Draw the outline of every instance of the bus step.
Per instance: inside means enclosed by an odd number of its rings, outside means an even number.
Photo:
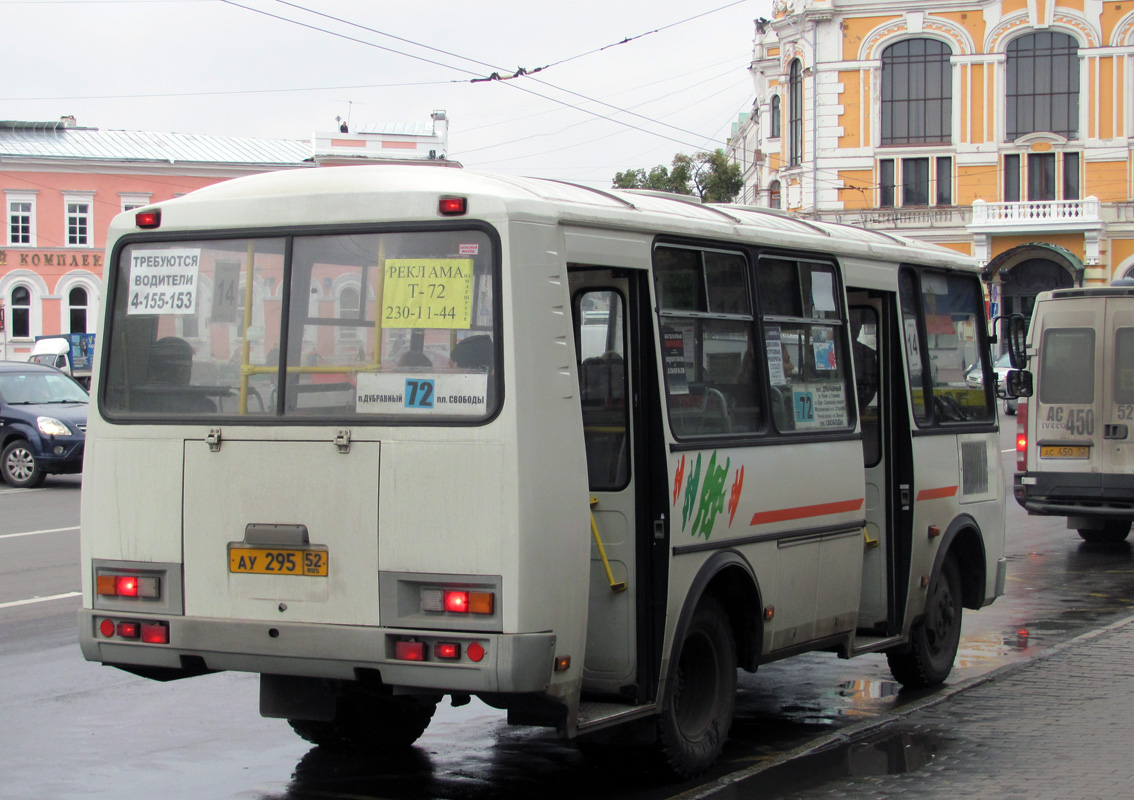
[[[852,657],[862,654],[876,652],[880,651],[901,643],[903,641],[901,636],[889,636],[867,635],[860,634],[855,636],[851,654]]]
[[[593,701],[580,702],[577,723],[578,732],[598,730],[609,726],[636,719],[649,717],[655,713],[655,705],[634,705],[622,703]]]

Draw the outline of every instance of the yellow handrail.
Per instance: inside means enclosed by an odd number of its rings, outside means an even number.
[[[615,592],[621,592],[626,590],[627,586],[626,582],[615,582],[611,569],[610,564],[600,537],[592,510],[590,514],[590,521],[593,537],[597,547],[611,590]],[[591,496],[589,505],[594,506],[598,501],[597,497]]]

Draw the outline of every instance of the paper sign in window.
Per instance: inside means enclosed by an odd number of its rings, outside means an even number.
[[[474,261],[470,258],[394,258],[384,260],[381,322],[382,328],[422,328],[467,329],[471,328],[473,292]]]
[[[163,249],[159,250],[133,250],[129,256],[128,315],[141,314],[145,315],[164,314],[191,315],[196,313],[196,303],[201,251],[197,249]]]

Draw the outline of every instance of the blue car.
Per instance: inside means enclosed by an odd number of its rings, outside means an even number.
[[[82,468],[89,395],[80,384],[55,368],[31,363],[0,361],[0,476],[12,487],[29,488],[41,485],[47,474],[80,473]]]

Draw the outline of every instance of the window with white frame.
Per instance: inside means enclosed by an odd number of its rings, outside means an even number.
[[[36,247],[35,202],[35,193],[23,192],[6,192],[8,223],[8,245]]]
[[[911,157],[899,159],[888,158],[878,160],[879,207],[893,207],[897,205],[908,206],[951,205],[953,201],[952,180],[952,157]]]
[[[149,205],[152,201],[152,193],[131,193],[121,192],[119,194],[121,205],[121,211],[126,212]]]
[[[69,291],[67,295],[69,314],[70,333],[88,333],[88,307],[89,299],[87,289],[81,286],[76,286]]]
[[[18,284],[11,289],[9,306],[10,310],[9,335],[13,338],[31,338],[31,306],[32,296],[31,291],[27,286]]]
[[[65,242],[68,247],[90,247],[94,245],[93,219],[93,193],[87,194],[64,194],[65,218]]]

